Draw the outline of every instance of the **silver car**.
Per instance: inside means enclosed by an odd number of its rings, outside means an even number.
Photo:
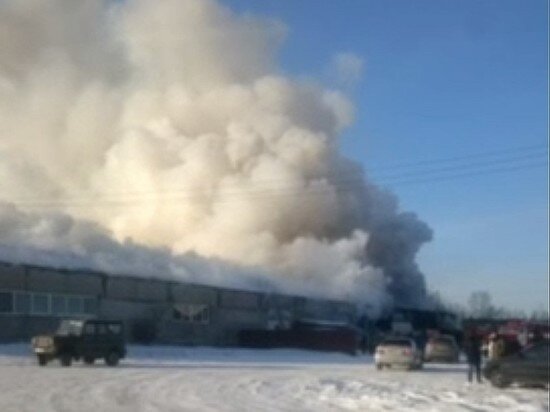
[[[427,362],[436,362],[455,363],[459,362],[460,349],[459,348],[454,337],[450,335],[444,335],[432,338],[426,344],[424,355],[424,360]]]
[[[413,340],[408,338],[393,338],[385,340],[376,347],[375,356],[375,364],[378,370],[380,370],[385,367],[399,366],[408,369],[420,369],[422,366],[422,354]]]

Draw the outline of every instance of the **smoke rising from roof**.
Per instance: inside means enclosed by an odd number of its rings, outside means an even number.
[[[367,181],[359,165],[339,154],[339,133],[353,121],[353,106],[342,93],[283,75],[276,62],[277,52],[287,32],[283,24],[263,18],[237,15],[212,0],[104,2],[18,0],[0,3],[0,201],[0,258],[48,260],[71,266],[80,265],[122,273],[166,276],[235,286],[255,283],[298,293],[355,300],[377,306],[395,299],[406,304],[420,303],[425,297],[425,282],[414,261],[420,245],[431,239],[431,230],[412,214],[399,212],[396,198]]]

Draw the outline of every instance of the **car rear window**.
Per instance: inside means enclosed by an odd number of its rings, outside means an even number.
[[[407,347],[411,347],[412,345],[410,341],[409,340],[399,339],[392,339],[388,340],[385,340],[382,344],[382,345],[387,346],[394,346]]]
[[[443,344],[452,345],[453,343],[453,339],[451,338],[445,337],[441,337],[439,338],[435,338],[431,340],[432,343],[437,344]]]

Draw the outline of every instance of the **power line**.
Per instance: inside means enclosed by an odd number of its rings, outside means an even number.
[[[21,206],[65,206],[70,207],[87,206],[91,204],[120,205],[126,205],[130,203],[141,203],[146,202],[194,200],[199,201],[204,198],[207,202],[219,202],[223,200],[211,197],[223,197],[224,200],[239,197],[249,199],[289,194],[295,195],[306,190],[309,195],[321,191],[327,192],[327,187],[313,188],[311,186],[307,188],[299,187],[293,188],[288,186],[276,187],[259,190],[248,190],[228,192],[199,193],[173,192],[171,197],[153,196],[129,199],[111,199],[99,197],[83,199],[73,199],[69,198],[61,199],[27,201],[16,203]],[[463,171],[457,174],[436,174],[419,178],[409,179],[407,175],[384,181],[377,181],[377,185],[395,185],[415,183],[425,183],[450,179],[465,176],[479,176],[485,174],[492,174],[504,171],[525,169],[547,165],[547,163],[541,161],[517,165],[494,168],[477,168]],[[332,185],[328,190],[355,190],[363,187],[364,181],[355,179],[328,182]],[[151,191],[150,195],[156,194]]]
[[[537,146],[526,146],[518,148],[519,152],[527,148],[531,150],[537,148],[539,152],[514,155],[510,150],[489,152],[454,158],[454,160],[468,160],[482,157],[490,153],[492,154],[508,152],[513,154],[504,157],[500,156],[496,159],[486,162],[476,161],[460,165],[451,166],[428,168],[418,171],[413,170],[391,175],[379,175],[371,174],[374,180],[378,181],[382,179],[408,177],[412,175],[428,175],[432,173],[437,173],[445,171],[458,170],[469,167],[481,167],[485,165],[520,161],[526,159],[544,156],[548,156],[547,147]],[[103,192],[103,196],[116,197],[154,195],[156,199],[160,195],[166,195],[184,193],[189,194],[196,193],[197,195],[204,196],[208,193],[208,189],[201,188],[193,189],[174,188],[170,189],[149,191],[133,191],[115,192],[107,193]],[[356,181],[362,183],[364,180],[364,175],[361,170],[344,173],[335,173],[318,176],[303,176],[304,180],[309,181],[321,181],[325,180],[334,184],[342,183],[343,184]],[[268,187],[273,183],[288,183],[287,179],[268,179],[260,181],[252,182],[250,180],[246,183],[254,183],[254,191],[262,191],[262,186],[266,185],[265,190],[277,189],[277,187]],[[43,200],[46,201],[58,201],[63,199],[57,198],[53,199],[30,197],[11,200],[16,202],[37,201]],[[423,164],[427,165],[441,163],[452,158],[446,158],[422,162],[414,164],[416,166]],[[73,197],[66,199],[75,201],[82,200],[89,200],[88,196],[79,198]],[[238,189],[235,193],[240,194],[248,189]],[[220,190],[219,186],[209,189]],[[226,189],[225,194],[231,194]],[[542,147],[545,151],[539,151]],[[228,186],[224,183],[224,189]]]
[[[427,159],[411,162],[404,162],[384,165],[380,167],[376,167],[371,170],[367,169],[369,171],[374,172],[378,170],[409,168],[439,163],[449,163],[481,158],[487,158],[500,157],[509,154],[515,154],[523,152],[543,151],[548,152],[548,144],[540,144],[536,145],[518,146],[514,148],[502,149],[497,150],[480,152],[461,156],[447,157],[432,159]]]
[[[351,185],[340,185],[329,188],[290,189],[272,190],[271,191],[242,193],[246,196],[238,196],[209,199],[208,204],[215,204],[266,199],[272,197],[283,197],[287,196],[294,197],[309,197],[321,195],[325,195],[329,192],[352,192],[364,188],[363,186]],[[18,205],[31,208],[54,208],[63,207],[67,208],[114,207],[141,207],[148,202],[169,202],[173,203],[200,200],[195,197],[181,195],[179,196],[166,199],[153,198],[129,201],[100,199],[87,202],[30,203]],[[396,187],[414,184],[430,183],[461,179],[469,177],[475,177],[512,172],[522,170],[531,169],[543,166],[547,166],[548,163],[538,162],[518,166],[494,168],[481,171],[466,172],[457,174],[420,179],[401,180],[382,182],[382,185]]]
[[[432,168],[427,168],[423,170],[413,171],[405,173],[400,173],[392,175],[377,175],[373,174],[373,178],[379,179],[399,177],[406,175],[410,176],[430,174],[430,173],[439,172],[459,170],[472,167],[484,167],[490,165],[494,165],[519,162],[532,159],[540,159],[548,156],[548,152],[544,150],[544,152],[525,154],[524,155],[510,156],[503,158],[498,158],[493,160],[481,162],[477,161],[466,163],[449,166]]]
[[[380,182],[384,185],[395,186],[399,186],[411,184],[426,183],[430,183],[442,181],[453,180],[469,177],[473,177],[517,171],[537,168],[545,166],[548,167],[548,162],[534,162],[536,163],[507,167],[502,167],[493,169],[485,170],[481,172],[467,172],[445,176],[436,177],[428,179],[422,179],[404,180],[391,182]]]
[[[290,187],[286,185],[278,187],[253,188],[248,190],[228,191],[219,191],[191,190],[134,192],[134,198],[109,198],[105,197],[81,198],[61,198],[49,199],[31,198],[9,201],[20,206],[31,207],[90,207],[102,205],[107,206],[127,206],[133,203],[137,206],[149,201],[156,202],[171,202],[189,200],[200,201],[204,198],[208,203],[222,203],[239,197],[247,200],[272,196],[297,195],[312,195],[320,192],[337,191],[347,191],[363,189],[365,180],[362,175],[356,174],[341,178],[328,176],[316,181],[320,184],[324,179],[330,184],[330,188],[324,187],[314,188],[311,183],[309,187]],[[467,164],[435,168],[419,171],[386,176],[386,180],[382,179],[374,181],[379,185],[397,185],[434,182],[445,180],[452,180],[464,177],[498,173],[531,168],[547,165],[547,162],[542,163],[540,157],[543,153],[511,156],[486,162],[475,162]],[[131,192],[118,194],[127,196]],[[459,170],[461,173],[451,173]]]

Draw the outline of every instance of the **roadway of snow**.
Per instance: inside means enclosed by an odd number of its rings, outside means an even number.
[[[30,353],[28,345],[0,345],[0,412],[71,411],[148,411],[316,411],[548,411],[548,394],[543,390],[512,388],[504,390],[495,389],[488,384],[476,385],[465,385],[465,365],[426,365],[423,371],[376,371],[369,356],[352,357],[341,354],[320,353],[295,350],[262,350],[130,346],[128,358],[117,368],[109,368],[100,363],[89,367],[78,363],[69,368],[62,368],[56,361],[44,368],[38,367]]]

